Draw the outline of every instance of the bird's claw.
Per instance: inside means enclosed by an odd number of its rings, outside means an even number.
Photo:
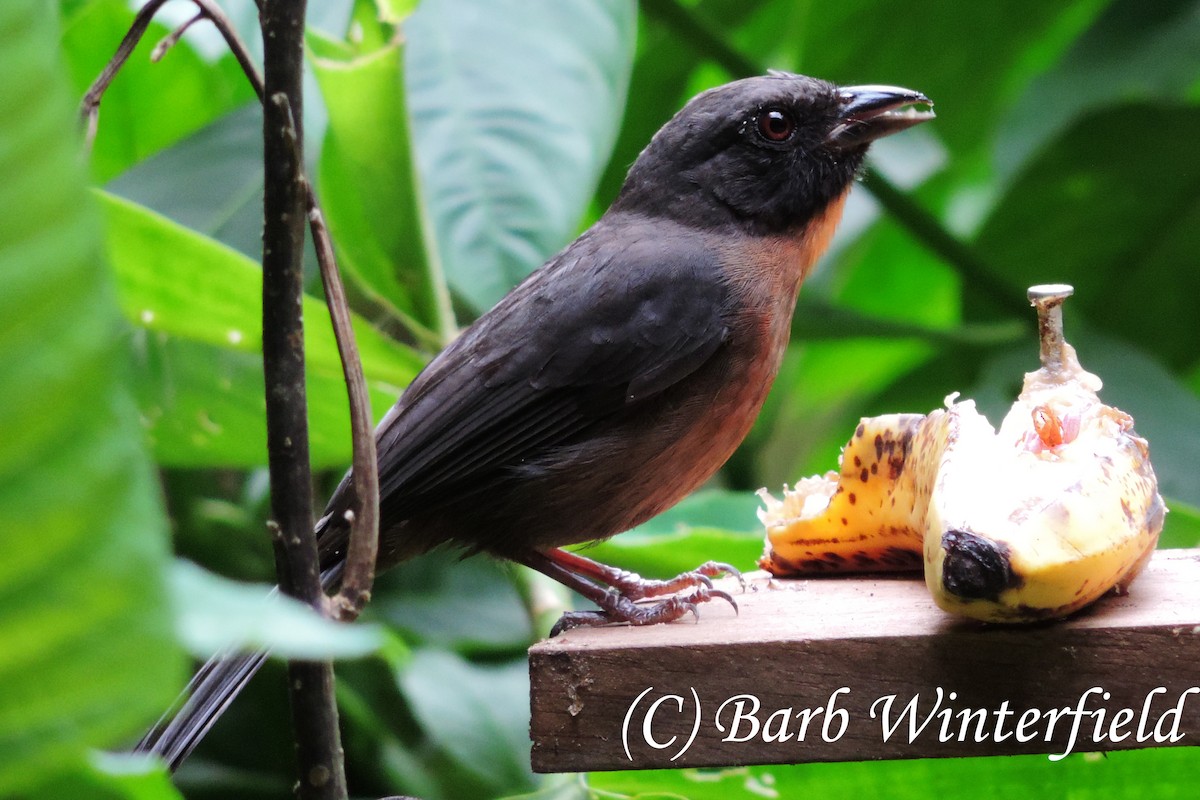
[[[692,572],[709,577],[714,577],[725,575],[735,578],[739,583],[742,590],[744,591],[747,584],[745,579],[741,572],[733,566],[726,563],[713,561],[708,561],[696,568]]]
[[[740,572],[730,565],[719,562],[709,561],[692,570],[681,573],[673,578],[664,580],[647,580],[633,573],[623,573],[611,581],[610,585],[621,594],[633,600],[638,600],[671,594],[687,589],[702,588],[713,591],[713,577],[728,575],[737,579],[742,589],[746,588],[746,583]]]

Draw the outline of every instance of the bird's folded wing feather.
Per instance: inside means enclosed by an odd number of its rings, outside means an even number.
[[[695,371],[712,356],[727,338],[728,288],[714,259],[699,247],[692,250],[647,239],[617,252],[598,252],[586,236],[510,295],[480,323],[468,330],[420,375],[379,429],[380,487],[385,516],[402,519],[409,508],[434,506],[453,497],[463,486],[476,486],[499,467],[515,465],[549,447],[584,436],[589,426],[662,392]]]

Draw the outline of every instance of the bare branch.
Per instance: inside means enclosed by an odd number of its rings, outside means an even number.
[[[353,478],[357,510],[347,513],[351,530],[340,591],[332,602],[332,613],[337,619],[348,620],[356,618],[370,598],[378,547],[379,492],[376,447],[369,396],[352,330],[349,310],[327,227],[310,188],[308,195],[309,220],[349,396],[353,447]]]
[[[89,150],[94,140],[98,122],[99,106],[103,95],[144,35],[152,19],[167,0],[150,0],[138,12],[113,57],[85,94],[80,104],[80,115],[86,129],[85,145]]]
[[[168,50],[174,46],[180,40],[183,35],[193,24],[205,18],[204,10],[200,10],[192,17],[181,25],[162,40],[156,44],[151,55],[151,61],[156,63],[161,60]]]
[[[236,29],[220,7],[212,0],[190,0],[200,8],[221,34],[238,62],[261,102],[264,96],[264,83],[263,78],[252,58],[248,48],[238,35]]]

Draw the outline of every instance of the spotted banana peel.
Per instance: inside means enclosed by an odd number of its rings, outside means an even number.
[[[1073,347],[1063,340],[1061,306],[1072,287],[1049,285],[1030,288],[1030,299],[1039,312],[1042,368],[1025,376],[1024,388],[997,431],[976,409],[973,401],[947,397],[946,408],[925,415],[897,414],[863,419],[841,454],[841,471],[803,480],[778,499],[761,490],[768,543],[759,565],[776,576],[924,569],[927,586],[941,609],[989,622],[1028,622],[1066,616],[1113,590],[1123,593],[1153,553],[1166,514],[1145,441],[1135,433],[1131,416],[1099,401],[1100,379],[1082,368]]]

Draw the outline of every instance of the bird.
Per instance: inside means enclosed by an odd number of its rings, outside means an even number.
[[[565,614],[557,629],[615,622],[639,625],[676,621],[713,599],[735,602],[710,579],[737,570],[712,561],[674,578],[650,581],[594,561],[564,547],[600,540],[633,528],[675,504],[714,475],[747,435],[783,362],[799,287],[829,243],[871,142],[933,118],[932,103],[922,92],[885,85],[840,86],[808,76],[776,71],[714,87],[695,96],[657,132],[633,163],[612,205],[599,220],[469,326],[419,373],[376,427],[381,525],[378,572],[441,546],[521,563],[568,585],[599,608]],[[177,768],[263,662],[263,653],[214,659],[199,670],[179,713],[147,734],[136,749],[158,754]],[[338,486],[316,526],[323,580],[333,586],[339,574],[349,536],[345,512],[357,505],[350,474]]]

